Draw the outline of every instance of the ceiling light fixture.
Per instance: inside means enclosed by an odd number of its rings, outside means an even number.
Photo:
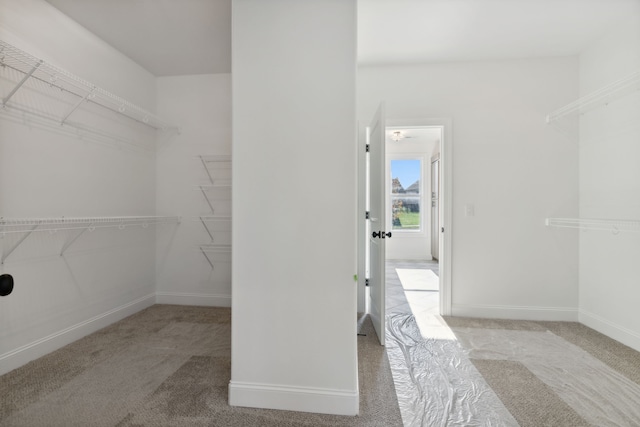
[[[391,139],[396,142],[400,141],[400,140],[405,138],[403,132],[398,130],[399,131],[393,131],[391,135]]]

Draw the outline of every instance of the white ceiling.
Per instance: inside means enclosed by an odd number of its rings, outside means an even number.
[[[613,26],[630,16],[638,16],[640,12],[640,0],[360,0],[358,14],[358,57],[360,65],[458,61],[575,55],[603,35]]]
[[[231,69],[231,0],[46,0],[51,4],[139,64],[153,74],[159,76],[217,73],[229,73]]]
[[[640,14],[640,0],[358,0],[358,59],[360,65],[435,62],[575,55],[624,19]],[[231,0],[46,0],[157,76],[231,72]]]
[[[417,128],[397,127],[386,127],[386,142],[389,143],[408,142],[419,143],[435,143],[440,141],[441,135],[441,129],[436,127],[421,127]],[[393,133],[397,131],[401,132],[401,138],[398,142],[393,139]]]

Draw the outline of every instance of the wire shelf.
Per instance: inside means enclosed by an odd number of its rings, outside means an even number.
[[[208,215],[206,216],[201,216],[200,215],[199,220],[205,222],[215,222],[219,221],[224,222],[231,221],[232,217],[231,216],[215,215]]]
[[[203,252],[210,253],[214,253],[227,254],[231,253],[231,245],[201,245],[200,247]]]
[[[200,246],[200,250],[210,265],[213,270],[217,270],[215,266],[221,264],[227,264],[232,262],[232,254],[231,245],[215,245],[212,244],[208,245],[204,245]]]
[[[4,78],[15,82],[15,86],[7,93],[2,95],[2,107],[13,107],[23,111],[32,113],[64,125],[71,114],[85,102],[94,104],[152,128],[161,130],[180,129],[152,113],[67,71],[41,60],[18,48],[0,40],[0,75]],[[35,90],[44,95],[49,100],[53,99],[59,101],[43,111],[25,107],[16,102],[14,96],[22,86],[28,87]]]
[[[207,215],[209,216],[200,216],[199,219],[210,238],[210,244],[221,242],[230,242],[231,232],[231,216]]]
[[[221,163],[225,162],[230,163],[232,160],[231,155],[202,155],[200,156],[199,156],[203,162],[210,163]]]
[[[211,185],[217,185],[222,184],[231,186],[231,155],[200,155],[199,157],[205,170]]]
[[[209,244],[200,246],[200,250],[214,271],[217,263],[231,263],[231,226],[230,205],[232,194],[232,178],[231,174],[232,160],[230,155],[200,155],[199,157],[209,180],[209,184],[202,184],[197,187],[202,193],[211,211],[211,215],[198,216],[211,241]],[[218,214],[219,210],[230,214],[224,215]]]
[[[151,225],[180,223],[182,217],[176,216],[120,216],[116,217],[71,217],[49,218],[8,218],[0,217],[0,239],[4,242],[6,235],[17,235],[17,241],[10,247],[4,249],[0,257],[0,264],[4,264],[5,260],[34,232],[43,232],[56,233],[60,231],[70,231],[75,233],[71,239],[66,241],[60,252],[61,257],[71,245],[87,231],[92,232],[98,229],[116,227],[121,230],[135,226],[146,228]]]
[[[150,225],[179,223],[182,217],[176,216],[117,216],[115,217],[71,217],[49,218],[0,218],[0,234],[50,231],[51,232],[66,230],[79,230],[86,229],[90,231],[99,228],[115,227],[122,229],[132,226],[141,226],[145,228]]]
[[[593,230],[602,231],[608,231],[617,234],[621,232],[640,232],[640,221],[626,220],[600,219],[561,218],[546,218],[545,225],[550,227],[579,229],[585,231]]]
[[[550,124],[575,113],[581,114],[603,105],[605,105],[614,100],[629,94],[640,89],[640,69],[632,74],[612,83],[577,100],[547,115],[546,122]]]

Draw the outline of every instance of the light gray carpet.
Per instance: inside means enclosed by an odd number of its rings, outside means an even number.
[[[585,427],[590,425],[558,396],[554,391],[523,365],[519,362],[504,360],[494,360],[472,359],[472,362],[501,400],[514,416],[521,427],[562,426]]]
[[[227,405],[228,385],[230,378],[230,309],[221,308],[156,305],[134,315],[0,377],[0,426],[116,426],[120,427],[159,426],[401,426],[401,420],[385,349],[377,343],[369,317],[360,317],[359,324],[363,336],[358,337],[360,404],[361,414],[356,417],[349,417],[232,407]]]
[[[358,318],[360,331],[366,335],[358,337],[361,415],[348,417],[231,407],[226,404],[230,375],[230,309],[156,305],[0,377],[0,426],[120,426],[401,426],[400,413],[385,348],[378,345],[369,317]],[[582,325],[575,323],[446,318],[446,322],[459,340],[452,342],[440,339],[424,340],[408,316],[404,323],[413,325],[412,346],[432,353],[430,364],[448,354],[455,357],[444,366],[459,367],[457,360],[467,355],[477,373],[466,379],[461,369],[433,371],[454,388],[457,381],[483,381],[521,426],[640,425],[640,353]],[[444,391],[439,397],[432,383],[423,389],[423,409],[429,411],[435,395],[445,416],[447,411],[460,411]],[[417,364],[408,373],[424,377]],[[532,340],[539,340],[536,350],[540,354],[531,354]],[[545,359],[548,354],[563,357]]]

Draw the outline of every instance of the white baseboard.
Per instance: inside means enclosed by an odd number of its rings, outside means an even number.
[[[340,415],[356,416],[359,411],[359,394],[358,390],[350,391],[288,386],[231,381],[229,387],[229,405],[235,406],[296,411]]]
[[[607,320],[602,317],[584,310],[580,310],[579,315],[579,322],[593,329],[630,347],[637,351],[640,351],[640,333],[631,330]]]
[[[493,318],[500,319],[528,320],[547,321],[578,321],[578,308],[558,307],[515,306],[466,305],[458,304],[452,305],[452,316],[459,317]]]
[[[8,352],[0,355],[0,375],[4,374],[25,364],[35,359],[58,349],[96,331],[138,312],[154,304],[155,302],[155,294],[149,294],[128,303],[124,304],[106,312],[42,338]]]
[[[230,307],[231,307],[231,295],[209,294],[188,293],[166,292],[156,292],[156,303],[161,304],[191,305],[198,306]]]

